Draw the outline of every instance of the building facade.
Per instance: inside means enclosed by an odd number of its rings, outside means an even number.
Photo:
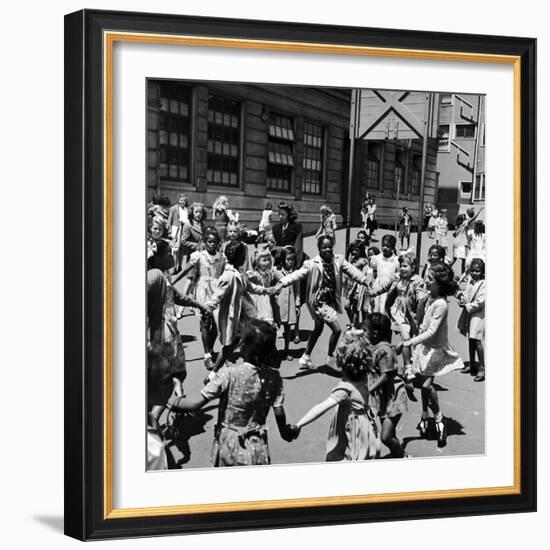
[[[485,135],[485,97],[480,95],[456,94],[440,94],[438,143],[437,156],[438,188],[436,204],[439,208],[448,208],[449,221],[454,221],[458,213],[472,207],[477,210],[485,210],[486,186],[485,159],[486,148]]]
[[[326,204],[332,208],[341,224],[343,209],[343,192],[348,173],[350,90],[276,85],[259,85],[148,80],[147,162],[147,200],[156,194],[166,194],[174,202],[180,193],[185,193],[190,202],[199,201],[206,205],[210,216],[212,204],[218,195],[227,195],[231,208],[239,212],[243,223],[252,229],[258,225],[261,210],[267,201],[271,201],[275,209],[278,201],[287,200],[295,206],[307,233],[315,232],[319,224],[321,205]]]

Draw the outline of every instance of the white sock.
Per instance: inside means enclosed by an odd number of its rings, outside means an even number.
[[[439,423],[440,422],[442,422],[443,418],[441,411],[435,415],[435,421]]]

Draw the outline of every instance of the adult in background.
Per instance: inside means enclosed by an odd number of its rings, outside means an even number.
[[[426,203],[424,209],[424,223],[423,230],[427,230],[429,225],[433,208],[431,204],[430,203]]]
[[[303,225],[297,222],[298,214],[292,205],[282,201],[278,203],[279,223],[273,225],[271,237],[268,240],[268,246],[274,258],[275,266],[279,268],[283,267],[281,261],[281,255],[284,247],[291,246],[295,249],[296,257],[295,268],[299,269],[302,265],[305,259],[303,249]],[[305,303],[306,287],[305,280],[300,282],[300,304]],[[299,314],[295,328],[295,335],[294,344],[300,344],[299,327]]]
[[[278,205],[279,223],[275,224],[272,229],[272,234],[273,240],[269,246],[277,267],[280,267],[280,258],[283,247],[288,246],[293,246],[296,251],[296,266],[300,268],[304,260],[303,245],[303,225],[297,222],[298,215],[293,206],[281,200]]]

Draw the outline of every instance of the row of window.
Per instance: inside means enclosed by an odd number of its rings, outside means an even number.
[[[394,167],[393,186],[392,191],[397,195],[419,195],[420,191],[421,169],[421,156],[404,150],[397,150],[395,158]],[[382,158],[382,145],[374,142],[363,142],[359,145],[367,148],[367,153],[363,154],[362,185],[363,189],[368,190],[379,190],[384,186],[381,180]]]
[[[158,119],[154,116],[149,118],[149,129],[158,131],[158,140],[155,132],[149,132],[148,143],[148,161],[150,169],[158,166],[159,178],[167,180],[186,181],[190,178],[191,146],[191,88],[163,82],[159,87],[149,86],[149,105],[159,110]],[[210,94],[208,100],[207,129],[207,184],[234,187],[238,187],[241,144],[241,104],[237,101],[218,95]],[[293,118],[270,112],[268,119],[267,171],[266,182],[268,190],[287,192],[292,191],[295,168],[295,131]],[[325,130],[322,126],[305,120],[303,137],[302,184],[302,193],[318,195],[322,194],[325,148]]]
[[[476,124],[466,123],[456,123],[454,124],[440,124],[438,130],[438,151],[449,151],[450,147],[450,139],[475,139],[476,135]],[[485,130],[483,124],[483,130],[481,134],[481,140],[480,145],[485,146]]]

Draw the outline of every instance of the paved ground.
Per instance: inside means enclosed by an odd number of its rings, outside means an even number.
[[[441,407],[448,420],[449,441],[445,448],[439,450],[435,440],[420,440],[416,428],[420,414],[420,395],[417,389],[418,403],[409,402],[409,411],[402,419],[398,427],[398,436],[406,447],[406,452],[415,457],[426,457],[444,455],[484,454],[485,440],[485,383],[475,383],[469,375],[451,373],[436,380]],[[329,369],[321,366],[316,372],[300,370],[297,360],[303,352],[308,335],[313,325],[306,308],[303,308],[301,325],[302,343],[291,347],[295,360],[283,362],[281,368],[285,392],[285,408],[290,422],[295,422],[314,404],[324,399],[338,382],[338,377]],[[213,429],[217,416],[217,400],[192,417],[187,418],[183,432],[177,443],[170,448],[177,468],[210,467],[209,459],[213,436]],[[331,412],[304,429],[296,441],[287,444],[280,438],[273,415],[269,415],[268,424],[270,436],[270,446],[273,463],[288,463],[324,461],[326,440]],[[203,351],[199,333],[199,316],[189,315],[181,319],[179,327],[186,344],[188,377],[185,383],[186,395],[196,395],[202,386],[202,381],[206,373],[203,363]],[[467,360],[467,340],[459,334],[455,327],[459,312],[456,300],[450,299],[449,331],[451,345]],[[313,364],[322,365],[326,356],[329,329],[325,329],[312,356]],[[314,238],[305,238],[305,250],[311,257],[316,253]],[[336,252],[343,253],[345,235],[343,230],[337,234]],[[434,242],[424,234],[421,260],[425,259],[429,246]],[[381,230],[374,235],[377,240],[390,231]],[[341,317],[341,325],[347,324],[347,318]],[[351,235],[353,239],[358,230],[354,228]],[[387,449],[383,448],[382,456],[387,455]],[[415,234],[410,245],[415,246]],[[278,344],[282,347],[282,337]]]

